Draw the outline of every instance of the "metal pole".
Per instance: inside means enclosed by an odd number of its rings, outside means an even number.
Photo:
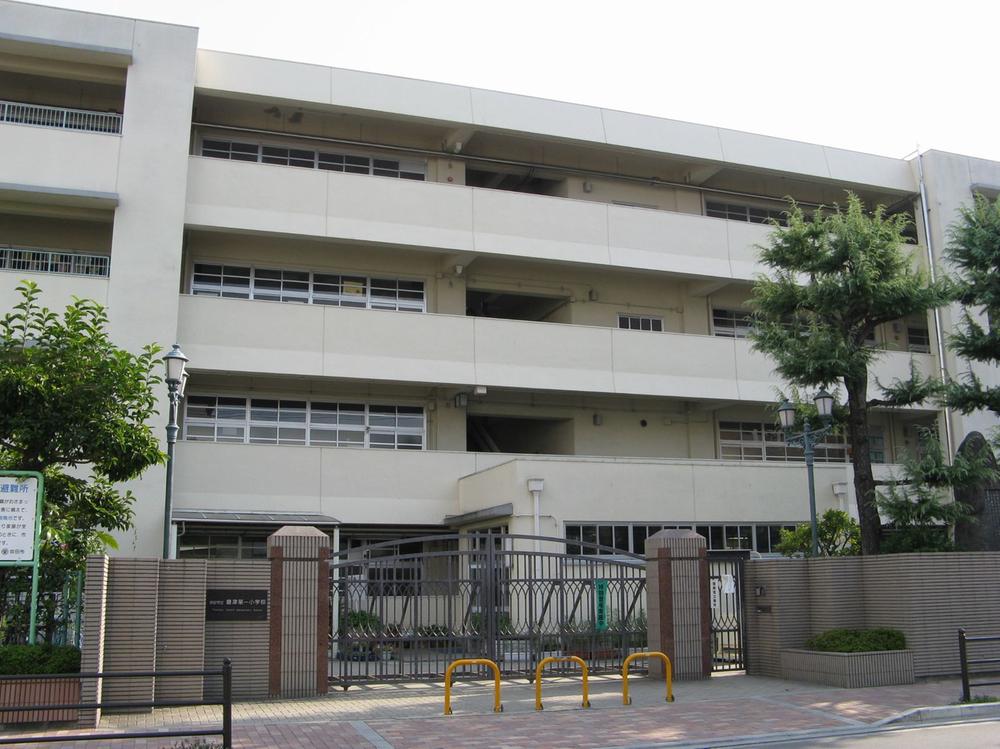
[[[959,649],[961,672],[963,702],[969,702],[971,698],[967,655],[966,632],[963,628],[959,628],[958,633]]]
[[[174,446],[176,442],[178,430],[177,419],[177,408],[179,399],[178,384],[168,382],[169,414],[168,423],[166,427],[167,437],[167,457],[163,532],[163,549],[162,558],[167,559],[173,558],[170,540],[171,531],[173,469],[174,457]]]
[[[814,442],[809,421],[804,420],[803,440],[804,456],[807,469],[807,475],[811,531],[811,553],[814,558],[819,555],[818,544],[818,535],[816,511],[816,503],[814,479]]]
[[[223,660],[222,674],[223,682],[223,724],[222,728],[223,744],[224,749],[231,749],[232,745],[232,662],[228,657]]]
[[[39,561],[40,551],[36,547],[35,556],[35,560],[32,566],[32,583],[31,588],[30,611],[29,632],[28,643],[32,645],[36,643],[37,628],[37,611],[39,580]]]

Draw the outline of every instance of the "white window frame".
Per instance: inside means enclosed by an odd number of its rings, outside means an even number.
[[[617,329],[641,332],[665,332],[664,323],[664,318],[659,316],[635,313],[619,312],[617,315]],[[625,326],[621,325],[625,321],[638,323],[640,327]],[[649,324],[648,329],[640,326],[645,322]],[[654,326],[658,326],[657,330]]]
[[[718,419],[717,424],[717,441],[720,459],[749,462],[805,462],[802,447],[790,446],[786,443],[779,427],[769,422],[743,419]],[[840,441],[833,441],[838,435],[826,435],[824,441],[815,445],[815,462],[820,463],[832,463],[845,464],[849,462],[846,437],[840,434]],[[723,431],[738,431],[741,435],[741,439],[724,439],[722,435]],[[743,439],[742,435],[747,432],[757,435],[752,439]],[[739,456],[724,454],[727,449],[731,452],[738,449]],[[733,424],[738,424],[739,428],[733,429]]]
[[[284,268],[265,266],[233,260],[193,259],[191,263],[188,287],[188,293],[195,296],[203,296],[312,304],[323,306],[372,309],[391,311],[427,313],[427,281],[421,278],[404,277],[297,268]],[[215,265],[221,268],[218,294],[195,290],[198,265]],[[277,291],[269,289],[257,292],[258,272],[281,273],[281,289]],[[389,281],[396,285],[396,294],[393,306],[385,302],[390,296],[373,294],[373,289],[389,288],[374,285],[372,281]],[[401,283],[422,284],[422,296],[420,300],[401,298],[399,287]],[[307,274],[307,281],[289,279],[289,283],[307,283],[307,291],[289,290],[287,294],[284,289],[284,274]],[[364,291],[355,297],[344,295],[344,278],[365,282]],[[317,285],[327,285],[327,281],[317,281],[318,276],[329,277],[334,276],[339,277],[340,292],[317,291]],[[226,294],[225,278],[247,278],[246,296],[232,290],[244,288],[233,286]],[[247,268],[250,274],[246,276],[224,273],[226,268]],[[316,300],[322,294],[323,301]],[[267,278],[260,280],[270,281],[274,279]],[[276,296],[281,299],[266,298]]]
[[[350,174],[357,174],[415,181],[427,181],[427,160],[409,159],[385,153],[366,153],[350,149],[340,149],[333,143],[329,149],[286,142],[242,140],[204,134],[200,138],[198,155],[202,157],[301,168],[308,168]],[[250,155],[250,147],[256,147],[255,159],[243,158],[232,159],[233,145],[243,146],[235,152]],[[227,145],[228,156],[212,155],[221,152],[225,149],[211,147],[207,149],[213,153],[206,154],[206,141]],[[284,163],[272,160],[282,158],[276,154],[265,154],[265,149],[281,150],[287,153]],[[396,162],[397,166],[393,168],[376,162]],[[333,168],[337,163],[336,158],[340,159],[341,169]],[[355,159],[354,163],[348,165],[348,159]],[[367,162],[363,166],[360,162],[361,158]],[[297,156],[292,155],[293,151],[298,152]]]
[[[712,306],[712,334],[717,337],[723,337],[737,339],[747,339],[750,328],[748,317],[752,313],[736,309]],[[721,317],[725,317],[725,319],[732,321],[733,325],[731,329],[718,327],[717,319]]]
[[[188,393],[184,402],[182,438],[186,441],[330,447],[351,447],[369,449],[427,450],[427,413],[425,407],[401,403],[371,402],[340,400],[309,400],[293,397],[258,394],[251,396],[201,392]],[[313,421],[313,403],[332,404],[341,405],[358,405],[363,407],[363,419],[361,424],[341,423],[339,416],[336,424],[326,421]],[[219,398],[243,401],[242,419],[219,419]],[[188,414],[194,398],[215,398],[214,415],[209,417],[195,417]],[[397,423],[393,426],[372,423],[374,417],[390,408],[395,410]],[[313,430],[338,431],[336,442],[313,440]],[[284,404],[304,403],[304,421],[293,418],[282,419],[283,407],[293,415],[299,408]],[[260,403],[278,401],[274,420],[263,417],[261,413],[271,408]],[[339,440],[340,431],[363,434],[361,442]],[[220,427],[242,431],[242,436],[238,438],[219,436]],[[282,437],[282,429],[288,431],[302,429],[304,433],[302,440],[288,436]],[[391,443],[380,440],[372,442],[372,435],[394,435]],[[275,428],[274,438],[262,437],[259,430]],[[399,409],[409,410],[401,416],[411,424],[399,427]],[[419,437],[419,448],[413,442],[401,441],[400,437]],[[192,436],[191,429],[204,430],[205,434]],[[414,424],[418,416],[415,411],[419,411],[419,426]],[[239,407],[234,403],[228,406],[234,410]],[[343,413],[359,413],[353,409]],[[256,427],[258,435],[252,434]]]
[[[927,354],[931,353],[931,345],[930,332],[929,328],[916,325],[906,325],[907,343],[907,348],[909,352],[916,353],[923,353]],[[917,333],[922,334],[922,338],[926,339],[926,343],[914,343],[912,340],[913,333]]]
[[[627,551],[634,554],[643,554],[645,549],[635,549],[635,528],[646,528],[646,538],[662,529],[709,530],[706,540],[706,548],[713,550],[735,550],[737,546],[731,546],[726,542],[730,538],[738,538],[728,533],[731,529],[739,533],[744,529],[749,529],[750,547],[740,546],[742,550],[752,550],[762,554],[777,554],[772,548],[771,529],[787,529],[791,530],[804,521],[790,522],[738,521],[699,523],[691,522],[632,521],[605,522],[578,520],[572,520],[563,522],[563,536],[566,540],[567,553],[574,553],[571,549],[574,545],[580,549],[579,553],[584,556],[613,556],[601,549],[596,553],[589,551],[582,544],[584,527],[595,528],[595,542],[602,545],[614,547],[614,544],[601,544],[601,529],[608,530],[613,542],[616,528],[625,528],[628,541],[627,548],[615,547],[622,551]],[[758,547],[758,528],[768,528],[768,549],[762,552]],[[712,528],[720,528],[723,544],[720,548],[713,547]],[[573,538],[570,537],[570,528],[579,529],[579,535]]]
[[[788,208],[778,208],[761,204],[732,202],[725,199],[716,199],[706,196],[704,203],[704,215],[708,217],[740,221],[749,223],[769,225],[771,219],[777,220],[780,225],[787,225],[787,216]],[[765,214],[751,217],[751,212],[757,212]],[[721,210],[715,207],[710,207],[710,203],[724,208]],[[724,213],[725,215],[712,215],[715,213]]]

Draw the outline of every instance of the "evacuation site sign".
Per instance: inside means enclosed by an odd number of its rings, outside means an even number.
[[[596,631],[606,631],[608,628],[607,603],[607,597],[609,581],[606,579],[596,579],[594,585],[596,600],[596,623]]]
[[[30,564],[35,561],[36,547],[36,522],[38,518],[39,482],[35,476],[22,476],[0,475],[0,562]]]

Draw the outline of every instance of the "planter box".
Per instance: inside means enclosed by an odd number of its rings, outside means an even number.
[[[80,678],[66,678],[0,682],[0,705],[5,707],[45,705],[50,704],[71,704],[80,702]],[[79,718],[79,711],[71,708],[61,710],[43,710],[5,711],[0,714],[0,724],[55,722],[76,722]]]
[[[844,653],[824,652],[799,649],[781,650],[781,673],[783,678],[846,688],[857,688],[909,684],[914,684],[913,653],[909,650],[883,651],[860,653]]]

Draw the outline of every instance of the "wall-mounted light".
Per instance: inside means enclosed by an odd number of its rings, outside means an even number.
[[[594,413],[592,417],[593,425],[596,426],[601,426],[604,420],[602,414],[598,413]]]
[[[487,394],[487,387],[483,385],[476,385],[474,388],[474,395],[479,396],[483,396]]]
[[[454,399],[454,404],[456,408],[466,408],[468,405],[468,393],[458,393]]]

